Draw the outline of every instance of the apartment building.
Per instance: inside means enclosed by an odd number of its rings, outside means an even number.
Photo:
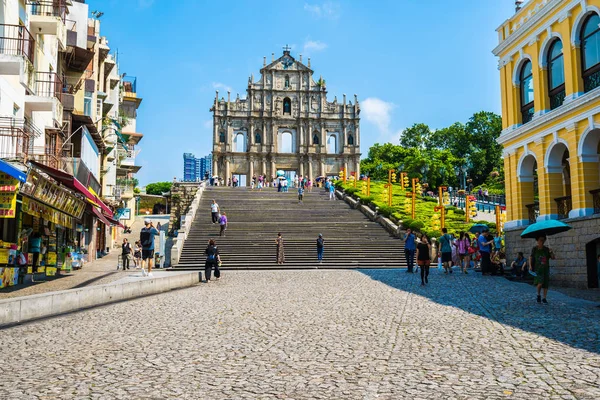
[[[117,238],[120,217],[133,218],[132,196],[123,196],[118,177],[125,175],[130,182],[140,167],[135,165],[136,146],[142,136],[136,132],[135,116],[141,100],[134,89],[119,74],[116,58],[111,54],[108,40],[101,35],[98,14],[91,18],[89,7],[84,0],[16,0],[0,3],[0,172],[19,176],[0,176],[5,180],[22,178],[18,171],[26,175],[26,182],[21,179],[21,190],[15,190],[15,196],[23,197],[21,203],[17,200],[12,218],[0,218],[0,231],[4,242],[15,242],[22,239],[15,236],[15,232],[25,227],[42,234],[46,242],[51,243],[57,254],[63,248],[86,252],[88,261],[104,254]],[[61,201],[70,204],[84,203],[82,207],[63,207],[54,200],[33,190],[40,181],[61,193]],[[58,256],[58,260],[51,260],[58,269],[68,261]],[[133,118],[125,118],[130,112],[132,104],[136,105]]]

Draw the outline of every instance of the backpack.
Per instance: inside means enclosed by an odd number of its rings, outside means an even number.
[[[216,246],[214,247],[210,246],[207,250],[207,261],[215,261],[216,259],[216,252],[217,248]]]
[[[150,229],[146,228],[142,228],[140,232],[140,241],[142,245],[142,247],[145,247],[150,246],[152,237]]]

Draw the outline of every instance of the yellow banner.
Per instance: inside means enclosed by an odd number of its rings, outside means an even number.
[[[11,176],[4,173],[0,173],[0,218],[15,218],[16,212],[16,208],[17,190],[19,185],[19,181]]]
[[[42,203],[36,201],[27,197],[23,196],[22,208],[23,212],[43,219],[68,228],[73,228],[73,218]]]

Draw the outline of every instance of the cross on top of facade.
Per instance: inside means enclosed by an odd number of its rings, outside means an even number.
[[[284,48],[283,46],[284,54],[286,53],[289,53],[291,49],[291,47],[290,47],[286,44]]]

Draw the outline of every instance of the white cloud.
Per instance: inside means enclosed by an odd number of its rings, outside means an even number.
[[[212,128],[213,124],[213,120],[206,120],[203,122],[203,126],[208,129],[211,128]]]
[[[223,89],[225,92],[230,91],[228,92],[233,92],[233,89],[229,86],[223,83],[217,82],[212,82],[212,85],[213,89],[218,90]]]
[[[395,104],[373,97],[369,97],[361,102],[361,113],[366,119],[366,120],[375,124],[382,135],[390,136],[391,111],[395,108]]]
[[[155,0],[138,0],[138,7],[141,8],[147,8],[151,7],[154,3]]]
[[[329,19],[334,20],[338,19],[340,15],[340,5],[341,4],[329,1],[319,4],[312,4],[304,3],[304,10],[308,12],[317,18],[325,18]]]
[[[312,52],[316,52],[324,50],[328,47],[326,43],[319,41],[308,40],[304,43],[303,50],[303,54],[307,54]]]

